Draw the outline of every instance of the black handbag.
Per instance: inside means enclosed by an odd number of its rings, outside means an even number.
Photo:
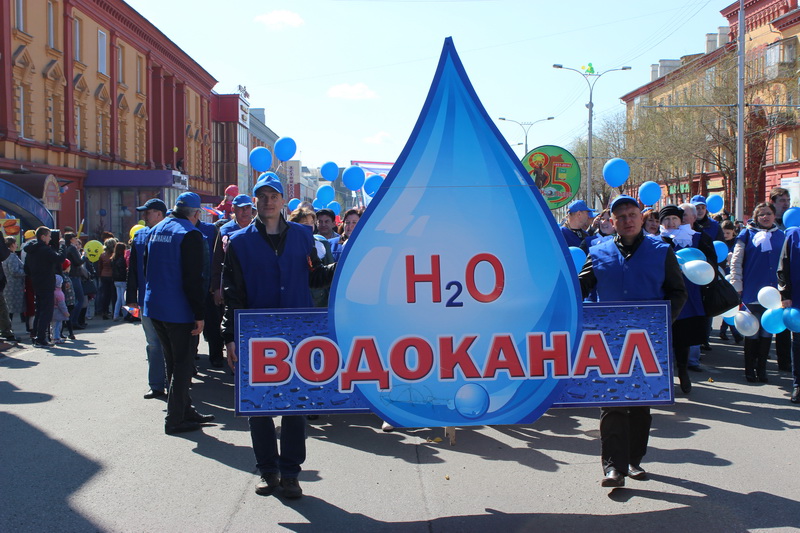
[[[741,303],[739,294],[730,282],[726,280],[718,270],[716,270],[714,280],[708,284],[700,287],[703,306],[707,317],[714,317],[734,307],[738,307]]]

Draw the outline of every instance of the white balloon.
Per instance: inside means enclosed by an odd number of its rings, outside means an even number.
[[[746,337],[754,335],[760,330],[760,324],[757,318],[751,313],[747,311],[740,311],[735,315],[734,321],[736,328],[742,335]]]
[[[739,306],[736,306],[722,313],[720,316],[724,318],[735,317],[739,310]]]
[[[781,308],[781,296],[778,290],[771,286],[765,286],[758,293],[758,302],[767,309],[777,309]]]
[[[714,269],[710,264],[705,261],[697,260],[689,261],[683,265],[682,270],[688,280],[698,285],[706,285],[714,280],[715,274]]]

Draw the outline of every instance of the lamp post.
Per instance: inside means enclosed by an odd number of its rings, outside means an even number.
[[[587,156],[588,165],[587,182],[587,200],[591,206],[594,204],[592,197],[592,165],[593,167],[592,152],[593,122],[593,88],[601,76],[610,72],[617,71],[631,70],[631,66],[624,66],[620,68],[609,69],[600,73],[590,73],[558,64],[554,64],[553,68],[573,71],[581,75],[586,82],[589,88],[589,102],[586,106],[589,112],[588,125]]]
[[[528,152],[528,133],[531,127],[536,124],[545,121],[552,120],[556,117],[549,117],[531,122],[520,122],[500,116],[498,120],[507,121],[516,123],[522,127],[524,132],[524,144],[525,154],[529,153]]]

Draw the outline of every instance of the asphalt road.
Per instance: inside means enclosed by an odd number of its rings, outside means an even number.
[[[256,476],[246,420],[232,416],[233,376],[210,367],[203,356],[192,394],[199,412],[215,414],[217,423],[180,437],[163,434],[164,401],[141,399],[147,388],[143,332],[138,325],[95,320],[76,340],[52,349],[2,345],[0,363],[0,532],[82,531],[341,531],[500,532],[535,531],[800,531],[800,408],[789,402],[790,374],[778,372],[774,360],[769,361],[770,384],[753,385],[743,382],[741,345],[713,342],[714,350],[704,355],[705,372],[693,375],[696,387],[688,397],[678,392],[676,405],[655,409],[649,452],[643,464],[652,478],[611,492],[600,487],[598,409],[552,410],[532,425],[458,429],[456,446],[435,439],[444,435],[440,428],[381,433],[377,416],[323,416],[308,427],[308,458],[300,478],[306,496],[297,501],[255,495]]]

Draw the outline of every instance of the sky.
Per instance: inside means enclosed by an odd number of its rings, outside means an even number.
[[[445,38],[450,36],[480,100],[493,120],[502,117],[526,123],[554,116],[531,127],[528,139],[529,150],[544,143],[569,147],[576,138],[587,135],[588,84],[578,73],[552,68],[557,63],[580,70],[590,62],[597,72],[631,65],[631,71],[609,72],[598,80],[594,90],[595,128],[606,118],[625,110],[619,97],[650,81],[650,64],[705,51],[705,35],[728,23],[719,12],[732,1],[683,0],[655,3],[632,0],[577,0],[557,2],[546,0],[238,0],[126,0],[132,6],[217,79],[216,93],[234,93],[239,85],[247,86],[251,107],[266,109],[266,124],[279,135],[295,139],[301,164],[316,168],[329,160],[346,167],[351,160],[393,162],[399,156],[412,130],[428,92]],[[524,129],[515,123],[496,121],[498,128],[521,158],[523,154]]]

